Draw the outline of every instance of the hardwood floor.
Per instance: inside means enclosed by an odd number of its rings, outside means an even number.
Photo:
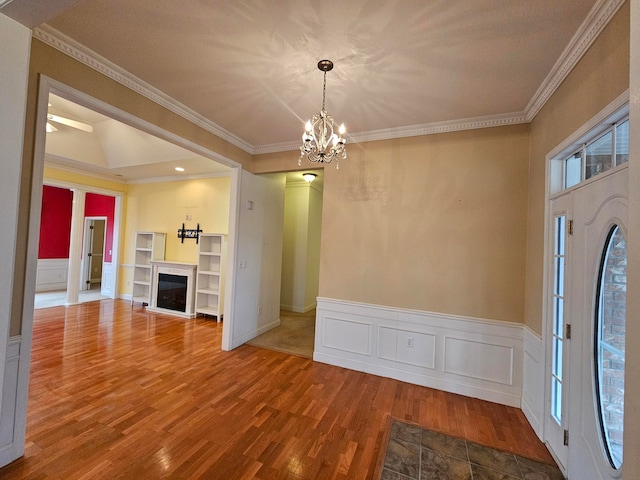
[[[184,320],[164,315],[147,313],[125,301],[104,300],[66,308],[57,306],[35,312],[26,448],[25,457],[0,470],[1,479],[159,479],[163,478],[248,479],[358,479],[372,478],[389,415],[439,431],[539,460],[550,461],[549,453],[537,439],[520,410],[318,363],[301,357],[245,345],[230,352],[220,351],[222,324],[202,319]]]

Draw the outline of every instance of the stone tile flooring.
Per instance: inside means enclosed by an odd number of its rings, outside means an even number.
[[[393,420],[380,480],[528,480],[564,480],[563,475],[557,467],[479,445],[474,443]]]

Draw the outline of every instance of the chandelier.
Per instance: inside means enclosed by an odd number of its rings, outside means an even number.
[[[333,63],[329,60],[322,60],[318,62],[318,69],[324,72],[324,79],[322,103],[322,109],[306,122],[305,130],[302,136],[303,143],[300,148],[301,154],[297,165],[301,165],[302,159],[306,157],[311,163],[331,163],[334,158],[336,158],[336,168],[339,168],[339,156],[346,160],[346,141],[344,137],[345,131],[344,123],[337,127],[332,116],[327,113],[325,109],[326,83],[326,74],[333,69]]]

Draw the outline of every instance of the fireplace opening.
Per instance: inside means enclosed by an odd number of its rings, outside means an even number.
[[[182,312],[186,312],[187,282],[188,277],[183,275],[177,275],[158,273],[158,285],[156,307]]]

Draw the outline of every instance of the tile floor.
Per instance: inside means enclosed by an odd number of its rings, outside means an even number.
[[[528,480],[564,480],[563,475],[557,467],[479,445],[474,443],[393,420],[380,480]]]

